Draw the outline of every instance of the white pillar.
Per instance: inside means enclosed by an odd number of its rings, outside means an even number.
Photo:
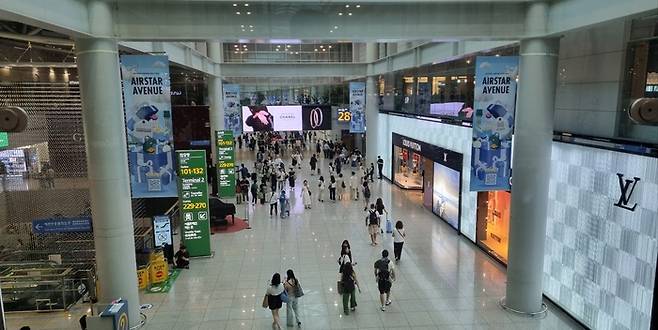
[[[111,4],[103,1],[94,1],[89,3],[89,17],[94,19],[97,38],[79,39],[75,41],[82,101],[82,110],[88,168],[89,191],[90,191],[97,273],[99,284],[99,302],[107,303],[116,298],[128,299],[130,324],[134,326],[140,323],[138,285],[137,281],[133,221],[125,131],[117,42],[111,38],[112,14]]]
[[[373,62],[377,60],[377,43],[368,43],[366,46],[366,61],[368,64],[368,75],[366,79],[366,106],[365,110],[366,114],[366,165],[372,162],[375,163],[377,159],[377,144],[379,132],[378,131],[378,117],[379,113],[378,96],[375,76],[373,74]]]
[[[554,112],[555,91],[556,87],[559,40],[551,38],[536,38],[521,40],[518,97],[518,104],[516,112],[513,157],[513,177],[509,242],[509,253],[507,273],[506,306],[517,311],[532,314],[542,310],[543,274],[547,208]]]
[[[216,162],[216,150],[215,131],[225,129],[223,102],[223,89],[222,80],[220,75],[214,75],[209,77],[208,82],[208,91],[210,130],[211,150],[211,161],[214,165]],[[211,41],[207,43],[208,56],[213,62],[217,63],[216,66],[221,66],[222,58],[222,46],[220,42]]]

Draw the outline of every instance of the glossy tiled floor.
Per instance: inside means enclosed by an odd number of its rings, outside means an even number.
[[[557,308],[551,308],[544,319],[530,319],[509,314],[498,307],[497,301],[505,292],[505,270],[468,240],[421,206],[419,193],[405,192],[384,181],[375,181],[372,197],[382,197],[395,220],[403,220],[407,231],[407,240],[392,291],[393,304],[384,312],[379,310],[378,293],[371,266],[385,247],[392,251],[392,238],[386,236],[378,247],[370,246],[364,223],[365,216],[361,202],[345,201],[336,203],[315,201],[312,210],[304,210],[299,195],[299,182],[292,201],[293,209],[291,218],[283,219],[269,216],[265,205],[252,208],[249,216],[252,229],[232,234],[218,234],[212,236],[215,258],[193,260],[191,268],[183,272],[170,293],[142,295],[142,303],[151,303],[155,307],[145,312],[148,318],[146,328],[156,330],[179,329],[271,329],[271,313],[260,306],[268,282],[275,271],[283,273],[290,268],[294,269],[307,294],[299,301],[303,328],[316,329],[579,329],[578,325]],[[342,315],[341,299],[335,291],[338,266],[336,261],[342,239],[350,239],[356,264],[356,270],[363,292],[357,296],[358,310],[348,316]],[[78,316],[87,309],[80,305],[69,313],[10,315],[8,320],[11,329],[29,323],[33,329],[76,329]],[[314,188],[317,176],[299,175],[298,179],[308,178]],[[244,204],[239,207],[239,215],[245,215]],[[244,151],[239,157],[244,159],[252,155]],[[283,323],[285,319],[285,307],[281,312]]]

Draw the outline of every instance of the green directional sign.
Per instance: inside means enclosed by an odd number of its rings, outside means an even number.
[[[230,130],[220,130],[215,132],[216,143],[217,173],[219,197],[231,198],[235,196],[235,145],[233,137],[233,132]]]
[[[8,133],[6,132],[0,132],[0,148],[3,147],[7,147],[9,146],[9,142]]]
[[[204,150],[185,150],[181,151],[177,151],[178,167],[179,206],[180,210],[181,222],[182,241],[186,246],[191,256],[207,256],[211,255],[210,239],[210,215],[209,211],[206,155]]]

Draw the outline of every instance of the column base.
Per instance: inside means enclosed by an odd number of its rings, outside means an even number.
[[[542,302],[542,306],[540,311],[534,312],[525,312],[517,310],[506,305],[506,298],[505,296],[498,300],[498,302],[500,307],[504,310],[512,313],[517,315],[524,316],[532,318],[537,317],[544,317],[548,314],[547,313],[548,308],[546,304]]]

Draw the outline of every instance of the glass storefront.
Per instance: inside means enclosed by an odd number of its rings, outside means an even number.
[[[392,179],[395,184],[404,189],[413,189],[422,190],[422,200],[423,206],[445,221],[455,229],[459,231],[461,204],[461,171],[463,159],[462,154],[393,133]]]
[[[423,185],[423,165],[426,161],[425,158],[418,153],[406,148],[398,146],[394,146],[394,155],[393,162],[394,166],[393,181],[399,186],[406,189],[422,189]]]
[[[511,193],[506,191],[490,191],[488,192],[478,192],[478,199],[477,217],[476,232],[477,244],[486,250],[492,255],[503,263],[507,265],[508,255],[509,223],[510,219]]]

